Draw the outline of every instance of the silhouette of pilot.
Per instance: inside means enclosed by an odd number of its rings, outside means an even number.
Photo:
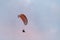
[[[24,28],[22,31],[23,32],[25,32]]]

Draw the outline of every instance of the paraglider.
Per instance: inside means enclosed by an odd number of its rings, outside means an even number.
[[[20,14],[19,13],[18,18],[21,18],[25,26],[26,25],[28,24],[28,20],[26,16],[24,14]],[[25,32],[24,28],[22,31],[23,32]]]
[[[21,14],[17,16],[19,17],[17,18],[21,18],[24,24],[27,25],[28,21],[27,17],[23,14]]]

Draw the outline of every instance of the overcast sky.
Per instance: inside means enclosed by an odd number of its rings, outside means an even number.
[[[60,40],[60,0],[0,0],[0,40]],[[19,14],[20,14],[23,13],[27,16],[29,22],[28,22],[27,26],[24,25],[21,19],[20,21],[17,16]],[[25,26],[26,33],[22,33],[21,31]]]

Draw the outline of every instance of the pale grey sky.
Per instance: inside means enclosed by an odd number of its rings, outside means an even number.
[[[26,39],[26,40],[30,40],[30,38],[31,36],[31,40],[60,40],[59,36],[60,38],[60,0],[0,0],[0,40],[22,40]],[[19,30],[22,29],[21,27],[24,27],[24,23],[23,25],[22,21],[20,21],[17,17],[18,13],[19,15],[20,13],[24,13],[27,17],[29,21],[28,25],[27,26],[26,30],[30,30],[30,35],[29,35],[26,37],[25,36],[27,35],[24,36],[23,34],[23,36],[21,35]],[[19,35],[21,36],[15,36],[17,35],[17,31],[19,31],[18,34]],[[42,39],[38,38],[41,36],[42,36]],[[25,38],[24,39],[22,38],[25,37]],[[25,33],[27,34],[29,33]],[[34,31],[31,31],[32,30]],[[35,38],[37,39],[34,39]]]

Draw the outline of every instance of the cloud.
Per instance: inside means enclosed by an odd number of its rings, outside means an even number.
[[[26,33],[25,31],[25,33],[22,32],[23,28],[22,26],[18,31],[17,29],[16,36],[16,40],[42,40],[42,33],[37,31],[36,32],[36,28],[35,30],[33,26],[27,26],[27,28],[25,28]]]
[[[16,40],[52,40],[56,39],[56,35],[58,34],[56,34],[58,30],[53,28],[51,28],[47,31],[43,32],[39,31],[32,26],[30,26],[28,25],[26,29],[25,27],[25,31],[27,32],[23,33],[22,31],[23,27],[19,27],[21,28],[18,30],[17,29],[16,36]]]

